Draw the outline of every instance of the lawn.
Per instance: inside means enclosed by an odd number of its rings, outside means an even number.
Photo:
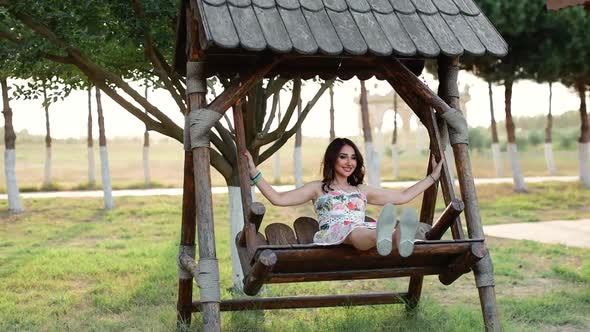
[[[121,197],[116,199],[116,209],[104,212],[101,199],[31,199],[23,201],[27,212],[19,215],[0,214],[0,331],[132,331],[174,330],[177,281],[176,257],[180,230],[181,197]],[[506,331],[588,331],[590,327],[590,250],[531,242],[488,238],[487,242],[494,264],[497,297],[503,326]],[[450,286],[442,286],[435,277],[426,277],[420,308],[414,316],[407,316],[402,306],[396,305],[222,313],[223,331],[470,331],[483,329],[478,297],[472,274],[467,274]],[[548,184],[531,187],[532,194],[513,194],[507,185],[484,186],[478,189],[483,219],[494,224],[516,217],[512,205],[493,198],[498,194],[526,209],[525,202],[530,201],[552,211],[577,210],[570,217],[588,217],[589,191],[577,188],[575,184]],[[399,291],[405,291],[407,278],[358,281],[324,282],[265,286],[263,296]],[[214,195],[217,253],[220,263],[222,297],[230,298],[231,276],[229,254],[228,204],[226,195]],[[310,214],[310,207],[278,208],[266,204],[267,214],[264,225],[274,221],[290,222],[296,216]],[[541,210],[527,216],[542,219],[548,213]],[[191,330],[198,332],[200,316],[196,314]],[[0,210],[6,211],[6,201],[1,201]],[[564,197],[573,198],[568,204],[563,204]]]

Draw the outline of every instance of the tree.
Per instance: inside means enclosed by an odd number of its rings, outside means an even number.
[[[520,79],[530,78],[531,74],[525,65],[531,62],[538,50],[539,46],[545,37],[539,30],[539,24],[543,14],[543,0],[521,1],[497,0],[478,0],[477,2],[502,35],[510,47],[508,54],[499,60],[486,56],[477,58],[467,57],[466,67],[490,83],[496,82],[503,83],[505,90],[505,111],[506,117],[507,147],[514,184],[514,190],[518,192],[526,192],[527,190],[518,159],[518,152],[516,141],[515,125],[512,116],[512,92],[513,84]]]
[[[88,109],[87,132],[87,146],[88,152],[87,156],[88,166],[88,188],[94,188],[96,184],[95,173],[96,173],[95,168],[94,154],[93,145],[93,135],[92,131],[93,127],[92,116],[92,87],[89,83],[87,88],[88,94]]]
[[[186,113],[184,79],[172,69],[171,63],[174,38],[173,33],[177,9],[175,0],[139,0],[127,1],[109,0],[105,1],[91,0],[81,2],[37,1],[29,0],[17,1],[0,0],[0,5],[16,22],[5,35],[19,36],[29,54],[74,66],[91,80],[96,87],[145,124],[147,128],[183,142],[183,129],[161,110],[152,104],[127,81],[150,79],[166,90],[182,114]],[[312,99],[307,102],[295,124],[288,128],[300,95],[301,81],[278,77],[274,77],[257,84],[244,100],[247,144],[256,164],[260,164],[271,156],[293,136],[319,98],[333,81],[323,82]],[[243,222],[237,168],[236,148],[230,124],[218,122],[210,136],[213,147],[210,154],[211,165],[221,173],[229,187],[232,243]],[[276,109],[277,93],[289,82],[292,98],[277,128],[269,131]],[[235,285],[241,285],[241,269],[233,273]],[[267,116],[267,101],[273,97],[271,115]],[[237,252],[233,249],[232,261],[238,262]],[[219,78],[223,85],[232,84],[228,79]]]
[[[369,121],[367,92],[365,83],[362,79],[360,82],[360,99],[359,97],[362,124],[365,146],[365,156],[368,180],[368,184],[374,186],[380,186],[380,175],[378,157],[373,145],[372,134],[372,128]]]
[[[1,84],[3,104],[3,113],[5,122],[4,133],[5,150],[4,155],[4,163],[9,212],[14,213],[19,213],[23,211],[20,199],[16,176],[16,136],[12,124],[12,111],[9,104],[8,86],[6,77],[2,77],[0,80]]]
[[[303,186],[302,167],[302,130],[303,129],[299,128],[296,133],[295,138],[294,153],[293,157],[294,165],[294,176],[296,189]],[[298,119],[301,115],[302,107],[302,103],[301,98],[298,102],[297,111]],[[330,89],[333,87],[331,85]]]
[[[559,55],[564,60],[560,63],[559,70],[560,81],[566,85],[575,89],[580,99],[580,135],[578,141],[579,171],[580,181],[584,187],[590,188],[590,120],[588,117],[586,101],[586,92],[590,84],[590,64],[588,60],[590,57],[590,36],[587,31],[590,31],[590,16],[580,7],[576,7],[556,12],[552,12],[552,28],[562,35],[560,41],[564,46],[558,49]]]
[[[105,132],[104,120],[101,96],[101,91],[97,87],[96,92],[96,99],[98,120],[99,134],[99,146],[101,166],[101,177],[103,190],[104,208],[109,210],[114,208],[114,203],[112,193],[112,189],[110,173],[108,156],[107,143]]]
[[[334,93],[333,89],[334,87],[333,85],[329,87],[330,105],[329,113],[330,125],[330,133],[329,131],[330,142],[331,142],[336,138],[335,131],[335,120],[334,99]]]
[[[6,187],[8,202],[8,209],[10,213],[19,213],[24,211],[20,200],[16,174],[16,135],[12,124],[13,112],[10,107],[9,88],[7,78],[14,75],[16,70],[17,64],[14,59],[18,51],[14,46],[14,40],[8,40],[9,36],[4,37],[3,32],[7,27],[6,22],[7,19],[5,14],[0,10],[0,82],[3,105],[4,127],[4,168],[6,183]]]
[[[492,148],[492,153],[496,175],[498,177],[503,177],[503,168],[500,147],[497,129],[497,124],[495,118],[494,106],[493,101],[493,96],[492,83],[488,80],[488,91],[490,107],[491,123],[490,127],[492,140],[491,146]]]
[[[144,133],[143,150],[142,158],[143,162],[144,180],[144,185],[146,188],[149,187],[151,182],[150,177],[149,154],[150,141],[149,138],[149,131],[146,125]],[[146,83],[145,90],[145,98],[148,99],[148,86]]]
[[[393,173],[394,178],[399,178],[399,154],[397,145],[398,127],[397,123],[398,111],[398,97],[397,93],[393,90],[393,99],[394,121],[394,127],[392,136],[391,151],[392,155]]]

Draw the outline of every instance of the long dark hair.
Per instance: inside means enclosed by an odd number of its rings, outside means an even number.
[[[350,140],[346,138],[336,138],[327,146],[322,163],[322,189],[326,192],[332,189],[329,184],[334,180],[335,176],[334,166],[336,161],[339,156],[340,151],[343,146],[347,145],[353,148],[356,158],[357,164],[355,169],[351,175],[347,178],[347,182],[352,186],[356,186],[363,183],[364,175],[364,160],[357,146]]]

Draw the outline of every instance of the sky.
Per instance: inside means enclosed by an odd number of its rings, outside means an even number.
[[[58,101],[50,106],[51,133],[53,138],[85,138],[87,134],[88,95],[86,91],[75,91],[63,101]],[[359,95],[360,85],[356,78],[341,83],[334,88],[335,128],[336,136],[359,136],[360,106],[354,102],[354,98]],[[523,80],[516,83],[513,89],[512,112],[513,116],[530,116],[548,113],[548,85]],[[489,103],[487,83],[469,73],[461,71],[459,75],[459,92],[465,84],[470,86],[471,100],[466,104],[468,124],[472,126],[488,126],[490,121]],[[104,94],[102,95],[107,137],[138,137],[143,135],[144,125]],[[45,125],[44,112],[40,100],[10,100],[13,113],[13,124],[16,131],[26,130],[32,135],[45,135]],[[329,95],[326,91],[309,114],[303,125],[303,135],[313,137],[329,137]],[[579,106],[579,99],[573,91],[560,84],[553,84],[553,114],[557,115],[570,110],[577,110]],[[147,91],[149,100],[172,118],[177,124],[182,125],[183,118],[174,102],[164,90]],[[500,86],[493,86],[496,121],[504,120],[504,88]],[[387,82],[370,79],[366,84],[369,94],[386,95],[392,90]],[[304,104],[312,98],[319,85],[310,82],[303,85],[302,96]],[[393,113],[385,115],[383,131],[391,131],[393,127]],[[435,91],[438,83],[431,77],[425,76],[426,83]],[[281,103],[285,108],[290,99],[286,91],[281,94]],[[94,136],[98,134],[96,120],[95,100],[93,95]],[[0,126],[4,126],[4,119],[0,116]],[[142,93],[144,88],[138,88]]]

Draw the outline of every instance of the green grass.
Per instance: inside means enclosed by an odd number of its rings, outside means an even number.
[[[176,257],[180,230],[181,197],[117,197],[115,210],[103,211],[101,199],[48,199],[24,200],[25,212],[19,215],[0,214],[0,331],[158,331],[175,329],[177,277]],[[506,331],[584,331],[590,329],[590,321],[586,317],[590,309],[590,250],[525,241],[515,241],[490,238],[487,242],[494,262],[497,297],[503,326]],[[408,316],[402,306],[396,305],[222,313],[224,331],[470,331],[483,329],[478,296],[472,274],[467,274],[450,286],[442,286],[435,277],[426,277],[420,309],[414,315]],[[263,296],[394,291],[405,291],[408,279],[395,279],[284,284],[265,286]],[[225,195],[213,195],[217,256],[220,263],[222,298],[230,298],[231,268],[229,253],[228,203]],[[509,204],[492,205],[493,193],[509,191],[501,186],[487,186],[479,190],[483,216],[492,210],[500,216],[508,215]],[[264,225],[274,221],[291,222],[297,216],[310,214],[311,207],[278,208],[268,205]],[[565,193],[576,190],[568,184],[555,185],[549,189]],[[195,313],[191,331],[200,331],[200,316]],[[584,191],[575,200],[587,199],[588,192]],[[6,210],[6,201],[1,201],[0,210]],[[514,200],[520,199],[520,194],[511,194]]]

